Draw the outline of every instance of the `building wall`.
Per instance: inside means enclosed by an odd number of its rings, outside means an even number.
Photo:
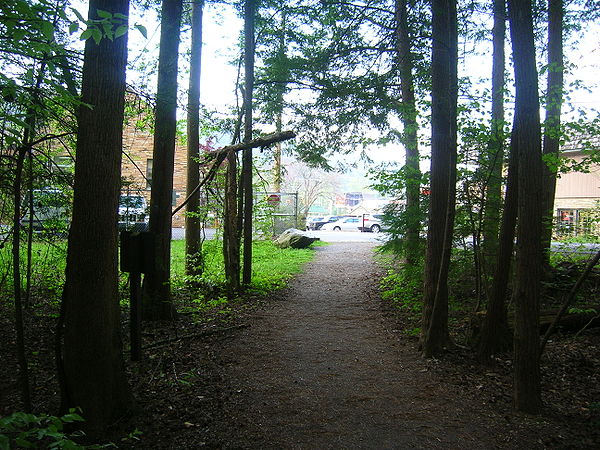
[[[600,166],[592,165],[587,173],[577,172],[572,172],[561,174],[557,181],[554,204],[555,230],[557,236],[565,236],[592,233],[596,234],[599,232],[597,224],[589,221],[589,210],[597,206],[600,199]],[[580,146],[563,150],[563,157],[571,159],[578,163],[583,160],[584,154],[579,150]]]
[[[129,182],[129,187],[124,189],[144,195],[149,203],[151,191],[146,179],[149,170],[148,164],[152,162],[153,143],[153,135],[147,131],[136,129],[133,125],[129,125],[125,130],[123,139],[124,153],[122,163],[122,175],[123,179]],[[175,167],[173,184],[176,198],[176,206],[179,206],[185,199],[186,181],[187,151],[184,146],[177,143],[175,153]],[[173,227],[183,227],[185,222],[184,215],[185,208],[173,217]]]
[[[591,166],[589,173],[571,172],[565,174],[561,174],[557,182],[554,206],[555,212],[560,209],[587,209],[595,206],[597,200],[600,200],[600,166]],[[579,162],[583,160],[583,153],[570,151],[563,154],[567,157]]]

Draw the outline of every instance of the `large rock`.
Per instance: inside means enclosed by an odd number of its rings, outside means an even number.
[[[298,249],[305,248],[309,247],[312,243],[319,240],[319,238],[309,236],[301,230],[291,228],[284,231],[274,242],[277,247],[282,248],[287,248],[289,247]]]

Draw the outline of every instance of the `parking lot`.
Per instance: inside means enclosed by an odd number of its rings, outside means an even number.
[[[310,237],[318,237],[321,241],[328,242],[371,242],[382,243],[385,238],[386,234],[382,232],[376,233],[353,231],[333,231],[318,230],[306,232]]]

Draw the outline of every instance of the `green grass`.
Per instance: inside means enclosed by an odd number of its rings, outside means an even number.
[[[249,290],[254,293],[265,293],[283,287],[290,278],[301,271],[303,265],[314,257],[313,249],[279,249],[270,241],[254,241],[252,249],[253,260],[252,269],[252,280]],[[222,250],[222,241],[204,241],[203,248],[204,262],[205,266],[203,274],[198,281],[202,284],[218,287],[224,285],[225,279]],[[174,241],[172,245],[172,258],[171,273],[175,284],[188,281],[184,274],[185,270],[185,243],[181,241]]]
[[[33,289],[46,295],[54,301],[60,296],[64,282],[64,278],[66,259],[66,241],[55,241],[53,242],[34,242],[32,246],[31,282]],[[12,291],[13,282],[12,267],[12,246],[9,244],[0,250],[0,290],[8,290]],[[22,242],[21,249],[21,274],[23,289],[25,286],[27,248],[26,244]]]
[[[253,253],[252,282],[248,289],[249,292],[263,294],[284,286],[291,277],[301,271],[303,265],[314,257],[313,249],[279,249],[270,241],[253,241]],[[34,242],[32,256],[32,285],[37,294],[51,301],[58,300],[63,287],[66,258],[66,241],[48,242]],[[198,285],[211,290],[208,294],[200,292],[193,294],[200,297],[214,297],[224,291],[225,277],[222,250],[222,241],[209,240],[204,242],[203,251],[205,266],[203,274],[200,278],[195,280]],[[189,285],[189,280],[185,275],[185,241],[173,241],[171,249],[171,270],[174,292]],[[6,245],[0,252],[0,290],[12,292],[12,258],[10,245]],[[22,279],[25,275],[26,245],[22,249]],[[122,274],[122,290],[126,287],[126,275]]]

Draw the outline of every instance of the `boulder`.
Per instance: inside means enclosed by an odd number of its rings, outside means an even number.
[[[286,230],[276,238],[274,242],[277,247],[282,248],[287,248],[289,247],[298,249],[305,248],[309,247],[312,243],[319,240],[319,238],[309,236],[301,230],[291,228]]]

